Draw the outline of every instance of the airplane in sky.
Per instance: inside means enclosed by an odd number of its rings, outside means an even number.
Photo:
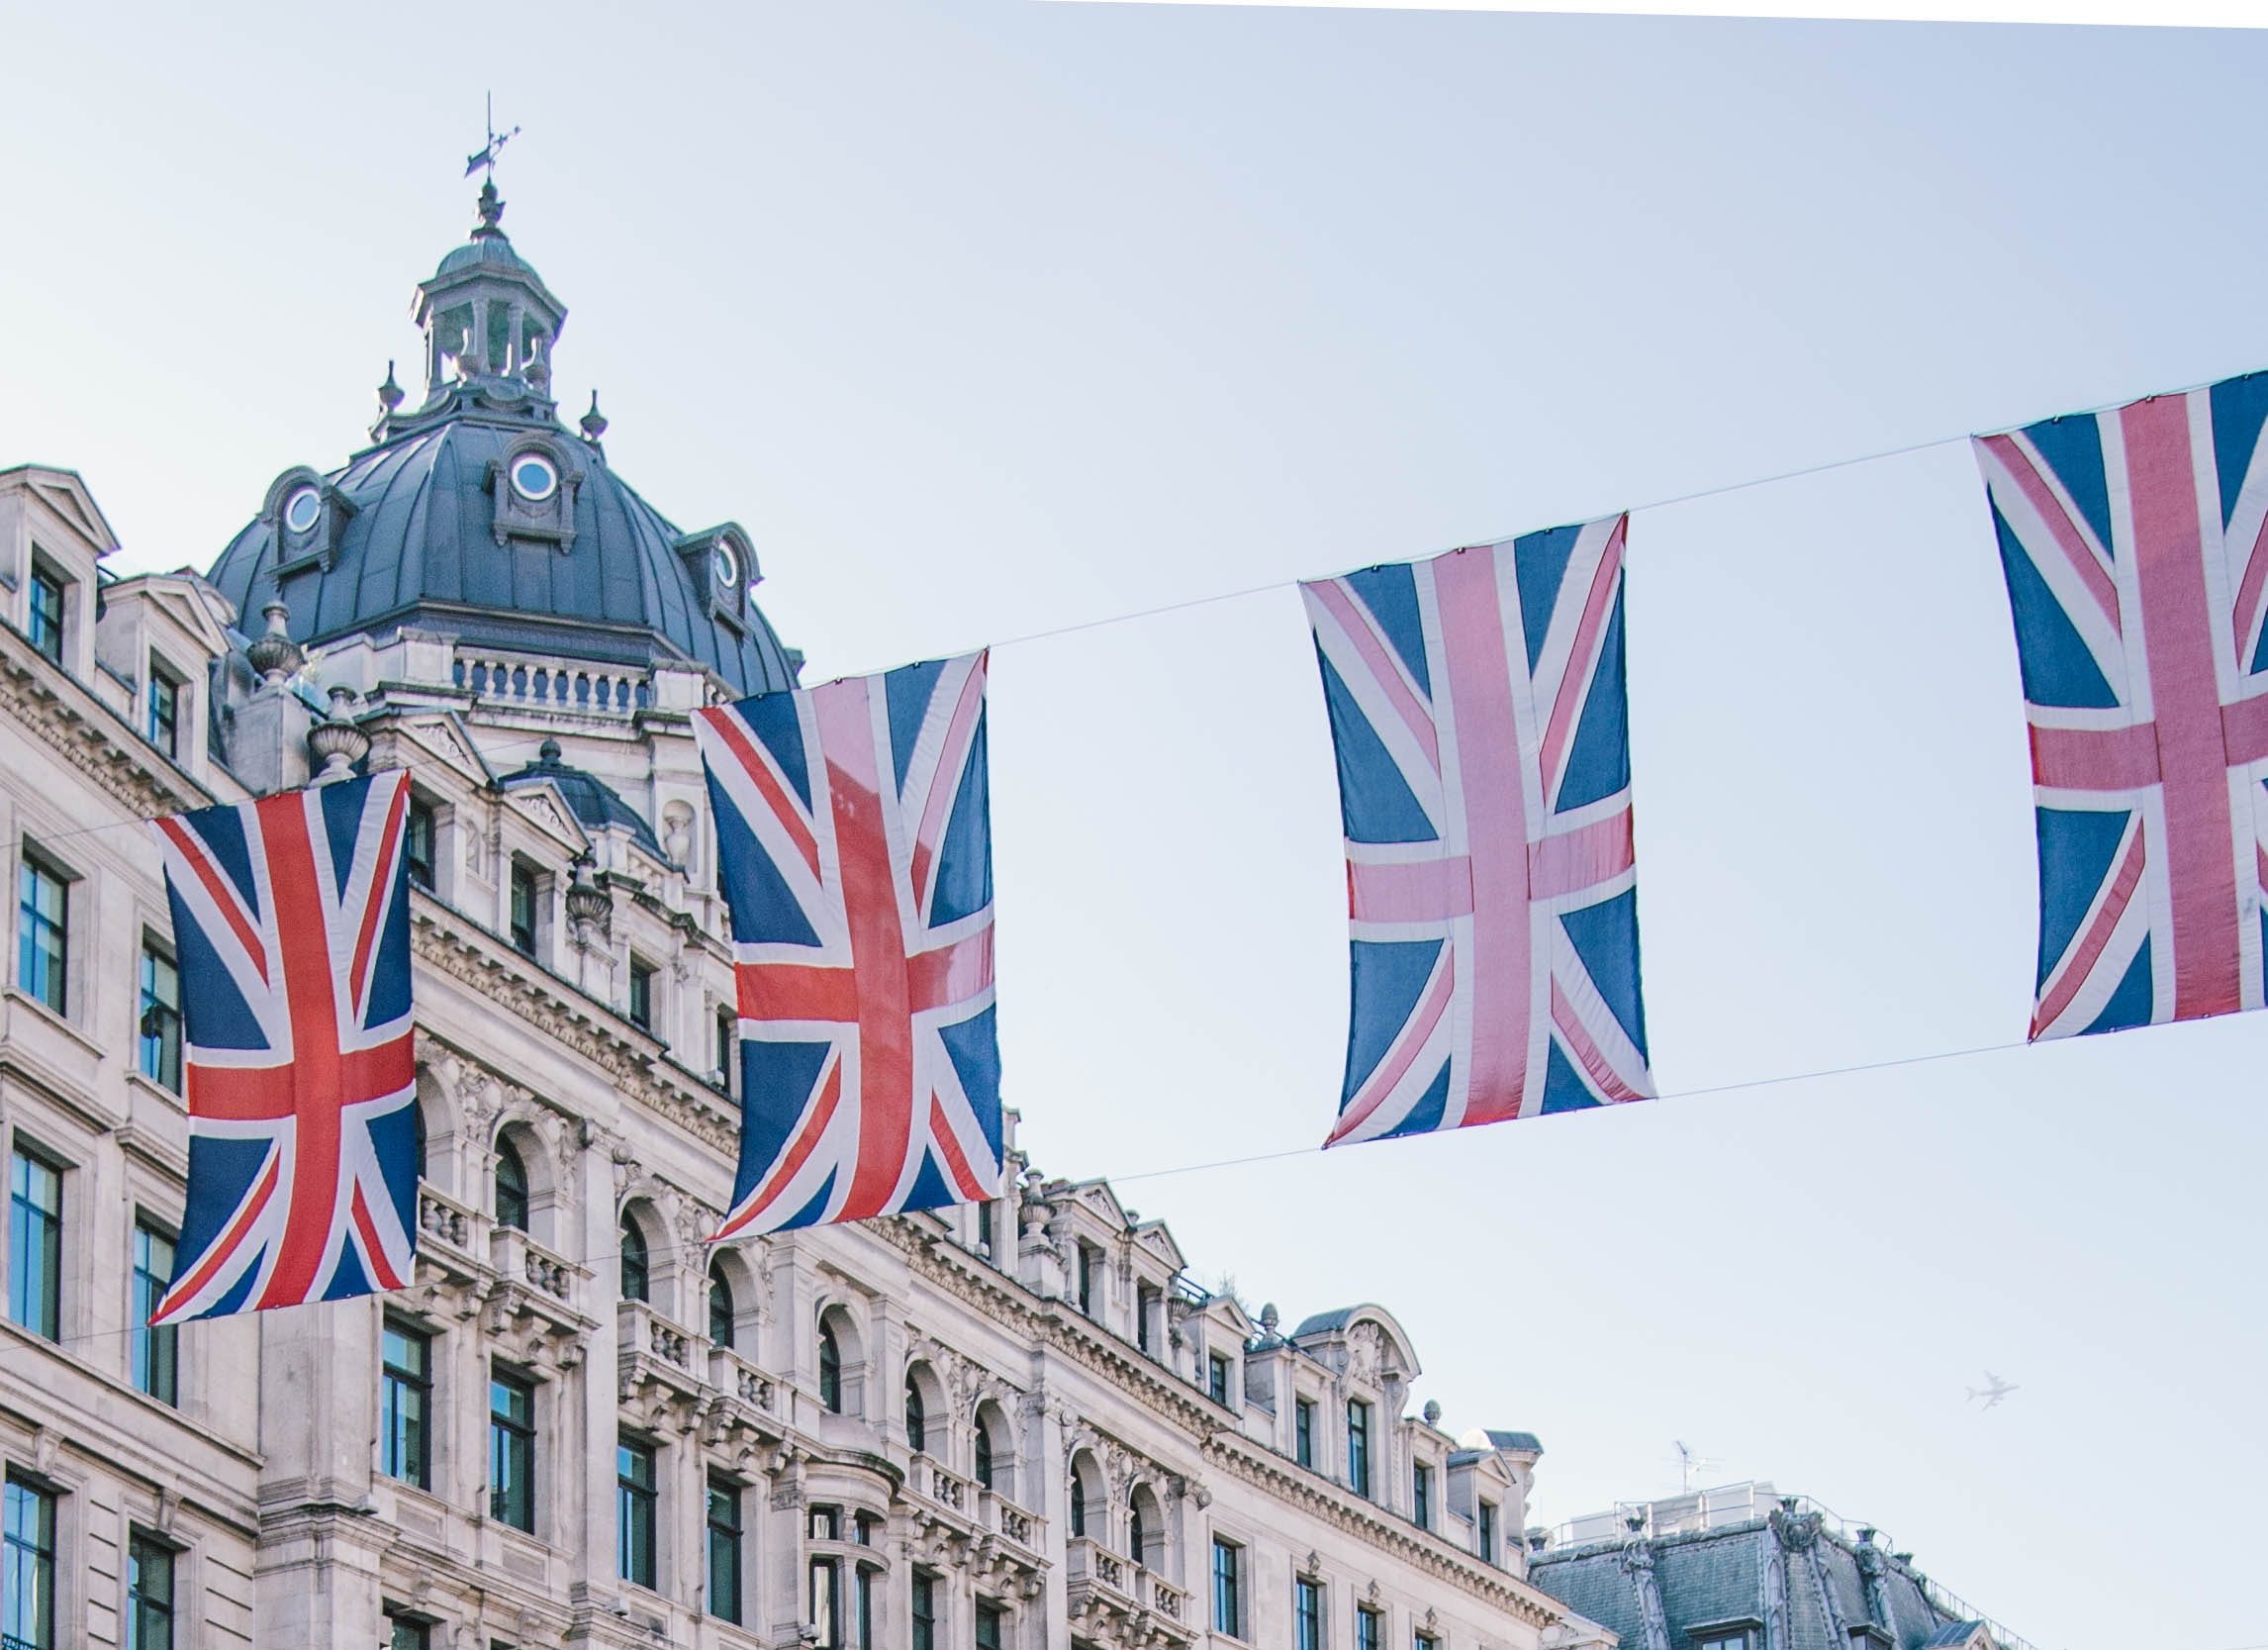
[[[1985,1373],[1987,1385],[1984,1389],[1966,1388],[1970,1400],[1983,1399],[1983,1408],[1988,1410],[2002,1402],[2008,1394],[2018,1390],[2018,1384],[2004,1382],[1988,1369]]]

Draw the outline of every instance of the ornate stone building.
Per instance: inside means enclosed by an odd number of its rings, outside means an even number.
[[[18,1647],[535,1650],[539,1647],[1261,1647],[1525,1650],[1614,1642],[1530,1582],[1521,1532],[1540,1446],[1524,1432],[1450,1433],[1409,1411],[1418,1354],[1388,1311],[1362,1305],[1283,1324],[1194,1287],[1170,1231],[1123,1209],[1106,1183],[1049,1180],[1025,1163],[997,1203],[703,1250],[733,1178],[730,976],[691,713],[703,704],[794,682],[799,664],[754,605],[755,548],[734,524],[681,532],[612,472],[596,403],[572,430],[556,414],[549,371],[566,311],[505,238],[492,189],[473,235],[416,289],[425,378],[415,410],[390,371],[369,445],[339,466],[287,467],[210,572],[112,577],[113,534],[77,475],[30,466],[0,472],[0,812],[18,888],[0,1007],[0,1150],[10,1169],[0,1405],[7,1514],[0,1635]],[[176,962],[147,818],[352,768],[409,768],[423,1179],[415,1287],[390,1297],[151,1330],[138,1327],[170,1266],[186,1172]]]

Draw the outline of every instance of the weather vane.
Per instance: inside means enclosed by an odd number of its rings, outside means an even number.
[[[493,115],[493,93],[486,97],[486,114],[485,125],[487,141],[482,149],[468,156],[464,175],[468,178],[478,171],[486,167],[489,183],[493,185],[493,175],[497,157],[503,146],[520,132],[519,125],[500,135],[494,128]]]

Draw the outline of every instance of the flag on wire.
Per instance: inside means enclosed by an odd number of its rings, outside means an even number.
[[[1348,861],[1353,974],[1350,1036],[1340,1116],[1327,1144],[1458,1127],[1652,1096],[1641,995],[1623,652],[1622,568],[1626,521],[1619,517],[1303,584],[1334,737]]]
[[[167,884],[181,983],[190,1151],[185,1216],[172,1281],[150,1316],[157,1323],[354,1297],[403,1287],[412,1279],[418,1179],[408,896],[404,839],[410,776],[398,771],[152,821]]]
[[[696,722],[717,832],[719,879],[729,906],[737,982],[743,1105],[742,1147],[732,1204],[717,1238],[991,1199],[1002,1171],[1001,1106],[993,1002],[992,906],[985,704],[986,657],[982,652],[703,710]]]
[[[2032,749],[2041,906],[2032,1039],[2210,1016],[2262,1006],[2262,887],[2267,880],[2268,652],[2261,622],[2268,599],[2268,466],[2261,459],[2268,373],[2096,413],[2067,416],[1977,439],[2017,632]]]

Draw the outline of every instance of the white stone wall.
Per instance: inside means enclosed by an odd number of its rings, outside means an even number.
[[[127,1255],[136,1209],[178,1221],[187,1155],[179,1100],[133,1073],[139,945],[167,919],[142,817],[236,793],[199,738],[176,767],[141,745],[131,698],[86,684],[99,652],[122,682],[150,635],[168,654],[226,645],[211,594],[178,580],[116,604],[118,633],[76,636],[60,670],[0,631],[0,841],[31,835],[73,872],[72,1007],[64,1017],[0,989],[0,1148],[19,1130],[68,1166],[64,1340],[58,1347],[0,1325],[0,1456],[63,1494],[63,1645],[115,1643],[127,1531],[149,1529],[182,1547],[184,1645],[377,1646],[393,1612],[448,1650],[574,1645],[740,1650],[804,1643],[812,1560],[871,1575],[875,1646],[906,1647],[915,1574],[933,1579],[940,1645],[971,1646],[980,1604],[1000,1608],[1013,1650],[1235,1643],[1212,1630],[1209,1568],[1216,1534],[1242,1544],[1245,1644],[1289,1647],[1295,1576],[1324,1587],[1332,1650],[1353,1650],[1358,1607],[1378,1609],[1388,1650],[1526,1650],[1565,1614],[1522,1579],[1519,1539],[1532,1457],[1459,1454],[1446,1432],[1404,1414],[1417,1356],[1393,1318],[1374,1308],[1293,1344],[1233,1302],[1192,1291],[1170,1231],[1127,1214],[1105,1184],[1024,1179],[992,1208],[990,1254],[972,1209],[754,1240],[716,1258],[735,1295],[735,1349],[709,1345],[706,1238],[731,1191],[736,1106],[715,1073],[714,1013],[732,994],[689,713],[710,690],[696,672],[660,672],[637,714],[577,715],[459,685],[446,637],[346,644],[306,663],[305,680],[358,690],[375,766],[408,765],[439,824],[435,893],[414,900],[421,1102],[428,1141],[416,1284],[401,1296],[185,1326],[179,1408],[134,1394],[127,1378]],[[379,1335],[389,1313],[433,1337],[433,1472],[424,1491],[378,1471]],[[60,480],[38,488],[0,474],[0,571],[77,555],[89,590],[106,531]],[[536,1383],[535,1530],[525,1535],[487,1515],[489,1371],[501,1364]],[[622,829],[587,830],[549,783],[498,789],[549,736],[655,824],[662,859]],[[615,1443],[626,1431],[657,1450],[660,1540],[654,1588],[622,1582],[615,1561]],[[706,1609],[705,1488],[715,1473],[742,1487],[743,1625]],[[499,1136],[511,1138],[531,1180],[530,1231],[501,1229],[491,1212]],[[545,905],[533,958],[505,940],[513,862],[537,868]],[[1479,1563],[1451,1498],[1453,1471],[1499,1504],[1500,1563]],[[590,853],[613,905],[609,924],[574,933],[562,899],[574,856]],[[1371,1495],[1347,1487],[1343,1419],[1351,1397],[1373,1406]],[[621,1220],[636,1220],[653,1254],[650,1305],[619,1298]],[[218,678],[234,729],[305,727],[247,700],[241,666]],[[818,1401],[820,1321],[834,1322],[844,1358],[843,1413]],[[652,1031],[622,1018],[631,955],[656,968]],[[1319,1405],[1315,1467],[1292,1462],[1292,1394]],[[1411,1461],[1435,1466],[1432,1529],[1411,1523]],[[994,1491],[974,1483],[979,1417],[994,1434]],[[907,1447],[907,1380],[927,1397],[925,1449]],[[1085,1537],[1070,1531],[1073,1471],[1090,1485]],[[1207,1396],[1210,1355],[1228,1359],[1228,1403]],[[275,750],[262,771],[305,774],[305,751]]]

